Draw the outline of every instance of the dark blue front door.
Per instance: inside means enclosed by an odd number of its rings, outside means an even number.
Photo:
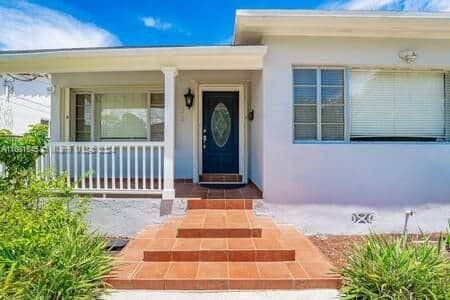
[[[239,92],[203,92],[203,124],[202,135],[203,157],[203,173],[239,173]]]

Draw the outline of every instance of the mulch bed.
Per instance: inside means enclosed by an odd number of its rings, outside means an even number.
[[[310,236],[308,237],[328,258],[333,264],[336,268],[340,268],[342,266],[346,263],[346,257],[352,252],[353,244],[356,243],[363,243],[365,235],[317,235],[315,236]],[[408,236],[410,240],[420,240],[421,236],[417,234],[412,234]],[[439,236],[439,233],[434,233],[430,235],[430,240],[438,240]],[[384,236],[389,237],[398,237],[398,234],[384,234]]]
[[[363,242],[365,236],[359,235],[334,235],[332,236],[309,236],[309,239],[320,249],[323,254],[325,254],[335,267],[339,268],[346,263],[346,257],[349,252],[350,254],[354,243],[359,243]]]

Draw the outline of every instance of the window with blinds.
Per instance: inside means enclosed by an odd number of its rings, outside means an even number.
[[[74,127],[73,135],[76,141],[105,140],[139,140],[164,141],[164,93],[144,93],[75,93],[74,102],[75,117],[73,121]]]
[[[130,94],[96,94],[95,97],[96,102],[95,105],[100,117],[100,139],[117,139],[121,140],[126,139],[147,139],[148,133],[148,103],[147,94],[143,93],[137,94]]]
[[[374,70],[351,70],[349,76],[349,94],[351,127],[350,132],[351,140],[425,140],[435,140],[444,136],[444,83],[443,74],[438,72],[418,72]]]
[[[344,121],[345,117],[344,98],[344,70],[340,69],[300,68],[294,70],[293,76],[294,88],[294,141],[337,141],[344,140]]]
[[[445,119],[444,129],[445,139],[450,142],[450,73],[446,73],[444,76],[444,95],[445,99],[444,104],[444,121]]]

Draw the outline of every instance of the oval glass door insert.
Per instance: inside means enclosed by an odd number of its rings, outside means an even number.
[[[231,132],[231,117],[229,112],[226,106],[221,102],[216,105],[212,114],[211,121],[211,130],[213,138],[218,147],[224,147],[229,139]]]

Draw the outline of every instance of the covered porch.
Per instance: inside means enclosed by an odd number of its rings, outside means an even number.
[[[261,118],[253,121],[254,111],[262,118],[262,105],[260,101],[263,58],[267,48],[263,46],[227,46],[221,47],[139,48],[130,48],[86,50],[53,50],[46,52],[10,54],[15,57],[4,65],[9,72],[44,72],[50,74],[56,91],[52,96],[51,111],[50,140],[47,154],[37,160],[37,170],[42,171],[50,167],[59,175],[67,176],[67,182],[75,185],[76,191],[82,193],[140,195],[161,195],[163,199],[174,199],[179,188],[179,195],[226,198],[226,194],[238,197],[259,195],[262,189],[261,140],[258,136],[262,130]],[[218,178],[207,174],[220,175],[221,183],[242,184],[254,183],[249,188],[227,192],[223,189],[212,193],[196,184],[208,178]],[[194,97],[192,108],[186,103],[185,95],[190,90]],[[229,183],[222,178],[234,178]],[[215,151],[210,150],[210,145],[215,145]]]

